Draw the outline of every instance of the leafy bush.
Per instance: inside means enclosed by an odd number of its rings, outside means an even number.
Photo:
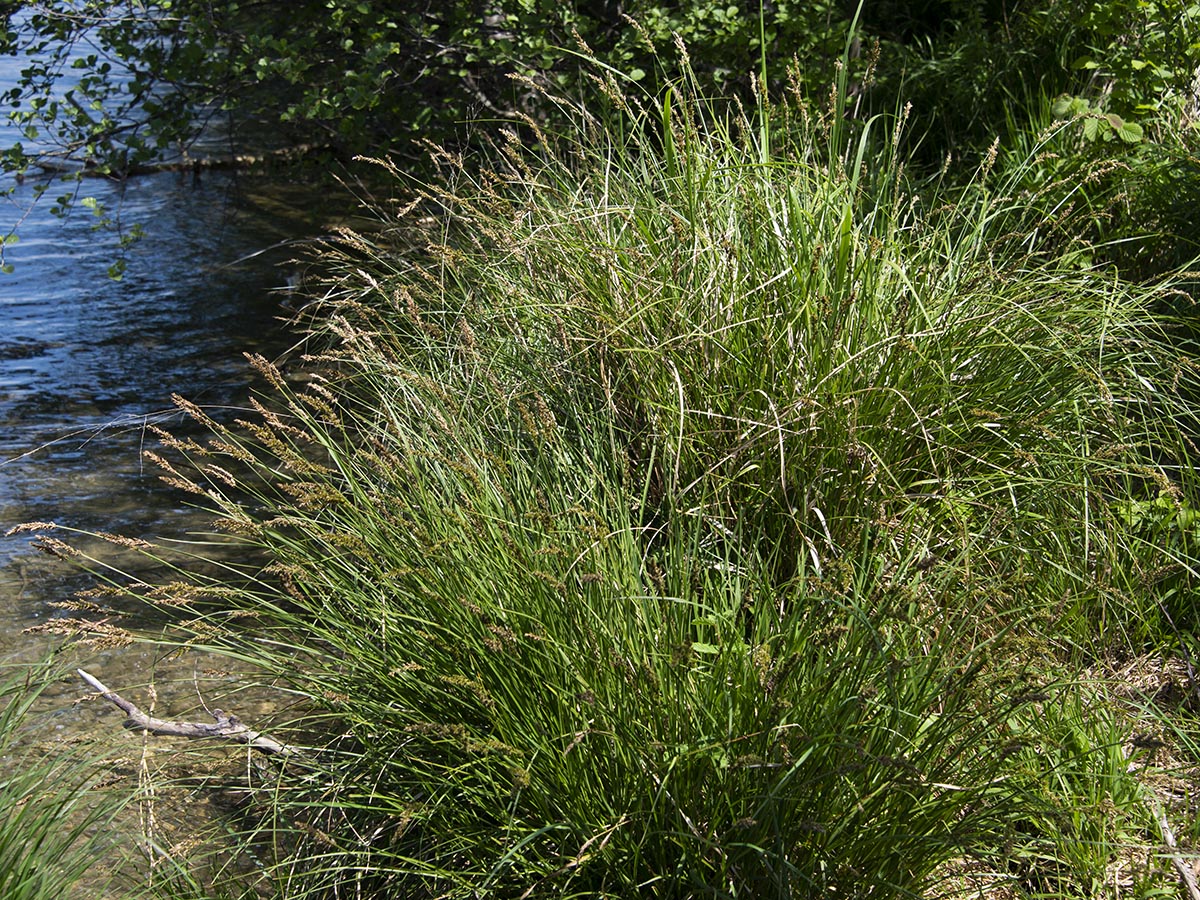
[[[1197,85],[1200,46],[1194,39],[1200,7],[1191,3],[1096,3],[1086,0],[1018,5],[999,14],[992,4],[945,3],[937,33],[886,41],[880,55],[878,86],[868,95],[873,108],[891,109],[897,96],[914,104],[914,150],[927,166],[946,165],[953,179],[969,174],[960,162],[974,160],[997,138],[1025,177],[1061,186],[1053,199],[1063,206],[1077,202],[1076,238],[1089,245],[1081,254],[1089,262],[1116,263],[1129,280],[1153,279],[1188,266],[1200,251],[1195,238]]]

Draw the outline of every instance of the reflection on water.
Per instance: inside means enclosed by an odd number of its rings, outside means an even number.
[[[149,437],[145,425],[178,423],[169,395],[178,392],[207,407],[227,408],[244,404],[248,378],[243,352],[279,353],[289,342],[279,290],[287,274],[275,265],[298,252],[288,241],[320,229],[310,213],[313,189],[272,184],[246,176],[208,175],[199,187],[173,173],[131,179],[124,188],[99,179],[85,184],[87,191],[131,221],[144,222],[149,235],[132,251],[124,280],[113,282],[106,273],[117,251],[111,234],[94,231],[90,212],[79,208],[63,222],[38,203],[20,227],[21,240],[7,254],[16,271],[0,278],[0,532],[25,521],[53,521],[68,527],[143,536],[180,534],[207,526],[209,517],[187,508],[185,498],[160,483],[155,469],[144,467],[140,451]],[[28,535],[0,539],[0,591],[8,602],[0,605],[0,660],[41,650],[21,630],[53,613],[45,605],[86,583],[85,577],[31,550]],[[27,204],[31,198],[18,192],[15,202]]]
[[[86,191],[148,231],[131,253],[124,279],[114,283],[106,273],[117,251],[111,234],[94,230],[89,210],[77,208],[65,222],[51,216],[45,203],[33,205],[6,257],[16,271],[0,277],[0,534],[21,522],[51,521],[76,529],[179,541],[210,530],[211,515],[188,506],[194,498],[162,484],[154,467],[143,465],[142,449],[154,445],[147,425],[183,426],[170,397],[182,393],[220,419],[245,406],[250,379],[244,351],[276,356],[290,345],[284,285],[292,270],[279,265],[302,253],[295,240],[320,233],[338,221],[324,197],[318,214],[314,188],[241,175],[209,174],[198,187],[172,173],[131,179],[124,188],[99,179],[85,183]],[[139,766],[115,770],[113,791],[125,795],[146,791],[146,778],[155,782],[151,807],[143,799],[105,827],[121,851],[97,862],[97,869],[73,896],[96,900],[106,867],[122,869],[105,897],[128,896],[122,885],[138,883],[136,846],[181,846],[201,831],[207,818],[220,812],[219,791],[165,785],[164,778],[221,768],[217,748],[122,730],[122,715],[103,701],[78,703],[88,692],[80,680],[69,676],[44,693],[38,727],[24,738],[35,755],[52,755],[79,738],[98,740],[123,758],[141,760]],[[208,722],[206,707],[221,706],[254,723],[280,708],[281,694],[260,689],[213,658],[167,656],[148,645],[133,645],[91,654],[85,664],[105,682],[159,716]],[[50,605],[95,582],[76,568],[34,550],[28,533],[0,539],[0,665],[42,660],[63,638],[25,630],[66,614]],[[227,750],[230,771],[245,774],[246,755]],[[128,564],[131,555],[103,544],[105,557]],[[0,202],[0,228],[21,209]],[[23,186],[13,200],[26,206],[32,198]],[[166,579],[162,573],[136,572],[150,581]]]
[[[58,182],[35,204],[34,177],[0,200],[0,236],[16,225],[20,242],[5,248],[4,258],[16,271],[0,275],[0,534],[22,521],[53,521],[69,527],[137,535],[179,535],[205,522],[143,466],[141,455],[147,424],[179,422],[169,396],[175,391],[204,406],[225,407],[243,403],[247,378],[243,351],[277,353],[288,341],[275,288],[287,275],[272,265],[295,255],[288,241],[321,232],[314,187],[286,185],[245,175],[208,173],[196,184],[190,175],[164,174],[131,178],[124,185],[91,177],[76,184]],[[52,614],[46,604],[87,583],[76,572],[33,553],[24,535],[0,539],[0,543],[0,661],[43,651],[22,630]],[[65,220],[51,215],[52,199],[63,192],[93,198],[127,235],[135,223],[148,234],[131,252],[123,281],[111,281],[107,271],[118,255],[116,235],[78,201]],[[47,133],[32,141],[0,117],[0,148],[23,142],[28,153],[56,150]],[[64,54],[57,92],[76,87],[80,73],[71,63],[91,49],[86,39]],[[0,57],[0,91],[19,84],[25,53]],[[31,12],[16,12],[12,25],[20,31]],[[31,51],[38,62],[51,62],[45,47]]]

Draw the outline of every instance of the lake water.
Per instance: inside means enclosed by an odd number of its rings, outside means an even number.
[[[280,290],[288,272],[273,264],[300,252],[285,242],[320,226],[304,211],[312,206],[311,189],[287,187],[246,177],[208,176],[198,188],[188,179],[166,174],[130,179],[119,199],[120,186],[97,180],[83,188],[115,204],[121,198],[123,216],[144,223],[149,233],[133,252],[123,281],[111,281],[106,270],[117,252],[111,235],[93,231],[88,210],[79,209],[63,222],[36,205],[21,227],[21,240],[7,254],[16,272],[0,277],[0,525],[5,529],[25,521],[53,521],[65,526],[142,536],[179,534],[195,526],[197,517],[179,494],[162,485],[154,468],[143,465],[141,451],[154,443],[144,426],[179,422],[170,398],[176,392],[202,405],[222,409],[245,405],[248,380],[244,351],[278,354],[290,342]],[[50,614],[46,602],[63,596],[79,581],[30,548],[28,535],[0,540],[0,589],[10,601],[0,606],[0,658],[30,649],[21,629]]]
[[[295,268],[287,262],[305,254],[299,243],[345,221],[353,207],[342,191],[248,174],[213,172],[198,181],[171,173],[131,178],[124,184],[85,178],[78,190],[119,215],[124,228],[139,222],[147,234],[128,254],[126,274],[118,283],[107,274],[118,253],[116,238],[80,205],[64,220],[49,212],[56,188],[35,204],[31,179],[0,201],[0,235],[19,221],[19,241],[4,254],[15,271],[0,275],[0,534],[23,522],[54,522],[69,528],[178,542],[210,530],[211,514],[188,506],[192,498],[164,485],[141,454],[156,441],[146,426],[186,427],[170,399],[177,392],[226,420],[246,406],[251,378],[244,352],[278,356],[295,340],[286,322],[293,297],[285,287]],[[245,680],[213,669],[213,660],[168,657],[152,647],[136,645],[87,655],[72,651],[69,664],[84,662],[104,682],[145,706],[163,717],[206,720],[203,704],[222,705],[253,723],[279,698],[242,696],[217,704]],[[63,639],[27,630],[66,614],[52,605],[95,583],[85,572],[36,551],[28,534],[0,537],[0,668],[43,660]],[[89,691],[71,676],[46,693],[42,726],[32,738],[52,754],[55,742],[105,737],[129,744],[128,754],[143,754],[143,737],[121,730],[122,714],[102,702],[76,704]],[[170,822],[164,807],[153,839],[169,847],[172,829],[194,830],[205,815],[206,794],[187,794],[187,812]],[[135,808],[116,827],[130,845],[144,836],[145,810]],[[0,91],[14,83],[20,63],[0,56]],[[14,130],[0,127],[0,147],[18,139]],[[171,741],[151,737],[148,743],[170,750]]]
[[[295,243],[336,223],[334,207],[350,212],[350,202],[325,196],[329,189],[245,174],[209,172],[199,179],[170,173],[131,178],[123,184],[97,178],[55,185],[36,203],[32,178],[0,201],[0,236],[18,222],[19,243],[6,248],[5,261],[16,269],[0,276],[0,534],[22,522],[51,521],[70,528],[151,537],[179,537],[208,525],[209,516],[188,508],[184,497],[161,484],[154,468],[143,465],[142,450],[154,444],[146,426],[180,423],[170,395],[177,392],[215,413],[245,405],[249,375],[243,352],[280,353],[290,342],[284,286],[291,272],[280,265],[302,253]],[[34,551],[28,534],[0,540],[0,663],[44,655],[47,643],[24,632],[58,613],[49,605],[88,583],[87,577]],[[72,190],[104,207],[125,232],[139,224],[147,233],[128,255],[124,279],[114,282],[107,271],[119,254],[116,234],[79,203],[64,220],[50,214],[54,197]],[[0,91],[17,85],[24,59],[0,55]],[[44,136],[37,147],[0,118],[0,148],[24,141],[27,151],[53,149]],[[214,131],[192,150],[198,155],[217,151],[225,139]],[[59,92],[67,91],[76,76],[68,56]]]
[[[193,498],[165,485],[141,454],[156,445],[148,425],[187,429],[170,396],[182,394],[218,419],[230,419],[246,406],[252,379],[244,352],[278,356],[296,339],[286,323],[294,297],[287,288],[304,241],[350,219],[353,205],[343,190],[241,173],[207,173],[198,180],[170,173],[131,178],[124,184],[88,178],[77,189],[119,216],[124,229],[140,223],[147,235],[129,252],[124,278],[114,282],[107,271],[119,254],[115,235],[80,205],[63,220],[51,214],[52,198],[76,185],[56,186],[35,204],[32,178],[0,202],[0,236],[18,221],[20,241],[5,250],[14,272],[0,275],[0,535],[24,522],[50,522],[85,532],[107,532],[163,541],[204,541],[213,516],[188,505]],[[253,724],[280,702],[271,692],[240,693],[244,679],[196,656],[174,657],[145,644],[97,652],[71,651],[69,665],[83,664],[110,686],[164,718],[207,720],[203,705],[221,705]],[[29,533],[0,537],[0,668],[44,660],[64,639],[27,630],[67,614],[53,605],[94,584],[92,576],[36,550]],[[26,740],[39,754],[80,738],[116,741],[119,753],[145,761],[150,750],[171,757],[187,742],[142,736],[119,728],[124,716],[103,702],[77,703],[89,690],[71,675],[46,692],[40,726]],[[193,834],[213,812],[213,792],[156,787],[153,841],[166,847]],[[131,847],[147,838],[147,808],[143,802],[113,824],[113,842]],[[16,83],[21,61],[0,56],[0,91]],[[10,146],[20,136],[0,123],[0,146]],[[130,774],[132,790],[154,765]]]

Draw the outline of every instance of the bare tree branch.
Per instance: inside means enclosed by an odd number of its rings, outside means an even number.
[[[1168,849],[1172,862],[1180,876],[1185,890],[1189,900],[1200,900],[1200,886],[1197,882],[1195,871],[1178,849],[1173,831],[1160,804],[1156,802],[1154,808],[1154,812],[1160,828],[1164,842]]]
[[[181,736],[192,738],[222,738],[245,744],[270,754],[287,757],[299,754],[299,749],[276,741],[249,728],[236,717],[219,710],[212,711],[215,722],[211,724],[167,720],[154,717],[143,712],[135,705],[107,687],[95,677],[83,669],[77,669],[78,674],[101,696],[125,712],[128,726],[144,730],[157,735]]]

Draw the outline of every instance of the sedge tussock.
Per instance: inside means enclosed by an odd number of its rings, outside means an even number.
[[[954,882],[1022,895],[1097,895],[1144,828],[1145,783],[1121,706],[1067,670],[1068,661],[1167,645],[1194,604],[1196,482],[1187,434],[1196,379],[1157,312],[1178,283],[1142,285],[1050,257],[1034,237],[1076,227],[1071,203],[1023,209],[1019,168],[993,143],[972,183],[955,196],[915,179],[900,152],[908,110],[857,125],[846,113],[845,71],[813,121],[806,109],[715,103],[685,78],[653,97],[601,70],[604,109],[563,106],[573,125],[532,145],[502,134],[485,166],[433,147],[447,181],[414,189],[442,226],[436,241],[395,221],[396,243],[346,232],[340,245],[323,245],[332,284],[311,310],[307,385],[261,357],[250,360],[272,391],[254,403],[262,422],[207,423],[234,467],[192,466],[229,531],[257,561],[223,573],[242,587],[224,594],[165,585],[146,600],[207,610],[175,626],[175,641],[245,659],[305,700],[312,767],[260,790],[244,846],[277,848],[263,869],[286,874],[287,897],[903,897],[935,895]]]

